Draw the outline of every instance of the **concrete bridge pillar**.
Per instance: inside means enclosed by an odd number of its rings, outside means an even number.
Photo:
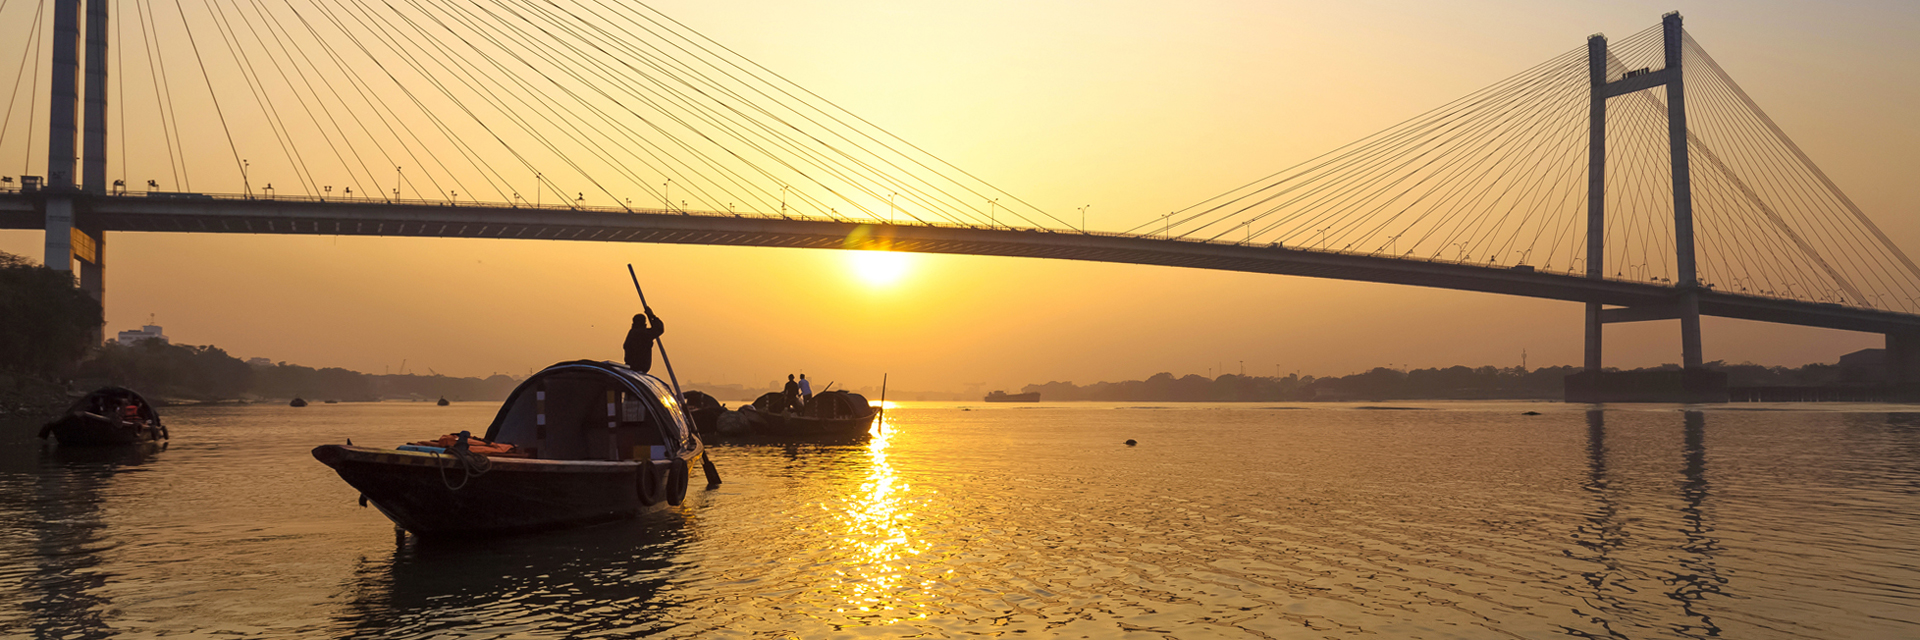
[[[1889,333],[1884,335],[1888,372],[1893,383],[1904,391],[1920,389],[1920,332],[1913,333]]]
[[[1676,284],[1678,289],[1682,339],[1682,365],[1687,370],[1699,370],[1703,365],[1698,298],[1700,283],[1697,273],[1687,136],[1687,120],[1684,95],[1683,42],[1682,19],[1677,11],[1663,16],[1663,28],[1667,100],[1675,229],[1674,236],[1677,270]]]
[[[1605,190],[1607,85],[1608,42],[1604,34],[1589,37],[1589,59],[1591,90],[1590,105],[1588,212],[1587,244],[1586,253],[1587,279],[1605,279]],[[1602,304],[1589,302],[1585,306],[1585,371],[1597,373],[1602,370],[1603,335]]]
[[[109,192],[106,175],[107,155],[108,0],[87,0],[85,20],[85,166],[76,143],[80,142],[81,104],[80,100],[81,0],[55,0],[52,38],[53,60],[52,68],[47,176],[44,183],[45,265],[57,271],[72,271],[75,258],[80,260],[79,279],[82,288],[104,304],[104,230],[87,227],[80,218],[84,205],[82,193],[103,195]]]

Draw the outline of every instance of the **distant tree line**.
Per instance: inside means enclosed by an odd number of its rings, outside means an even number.
[[[396,399],[475,401],[504,399],[519,381],[503,374],[486,378],[403,375],[373,375],[341,368],[315,368],[281,362],[263,366],[251,365],[214,346],[175,345],[152,339],[130,346],[108,343],[78,367],[77,378],[86,385],[114,384],[129,387],[155,398],[201,401],[304,398],[310,400],[368,401]]]
[[[1176,402],[1267,402],[1333,400],[1444,399],[1560,399],[1564,394],[1564,379],[1581,368],[1570,366],[1533,368],[1454,367],[1402,370],[1382,367],[1346,376],[1317,378],[1313,376],[1257,377],[1227,374],[1212,379],[1192,374],[1177,378],[1170,373],[1159,373],[1145,380],[1102,382],[1081,386],[1068,381],[1026,385],[1021,392],[1039,392],[1045,401]],[[1729,386],[1833,386],[1874,384],[1872,380],[1833,364],[1811,364],[1799,367],[1772,367],[1747,363],[1730,365],[1722,361],[1708,362],[1707,367],[1729,374]],[[1678,369],[1677,364],[1636,370],[1641,371]]]

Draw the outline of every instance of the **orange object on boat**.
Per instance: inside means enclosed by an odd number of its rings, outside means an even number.
[[[508,457],[528,457],[525,452],[517,451],[516,445],[493,443],[477,437],[467,437],[467,447],[469,451],[489,456]],[[412,445],[452,449],[460,438],[459,434],[447,434],[436,440],[411,442]]]

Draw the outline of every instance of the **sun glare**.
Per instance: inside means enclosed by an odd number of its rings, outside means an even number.
[[[908,267],[908,258],[905,254],[888,251],[854,251],[849,253],[850,266],[857,277],[872,286],[887,286],[897,283],[905,274]]]

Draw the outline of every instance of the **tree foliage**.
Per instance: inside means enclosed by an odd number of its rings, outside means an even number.
[[[79,375],[86,378],[103,379],[153,396],[213,400],[239,397],[251,388],[254,370],[244,362],[213,346],[173,345],[157,339],[148,339],[131,346],[109,343],[80,367]]]
[[[0,251],[0,372],[43,378],[61,377],[93,347],[94,334],[103,325],[103,310],[99,302],[80,289],[72,273],[52,270],[15,255]]]

